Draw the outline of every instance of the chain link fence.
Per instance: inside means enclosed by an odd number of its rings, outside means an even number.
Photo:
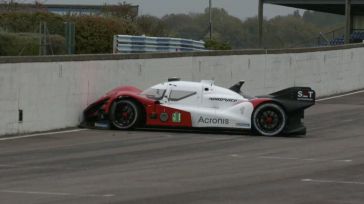
[[[56,15],[48,13],[37,13],[15,12],[0,12],[0,56],[13,56],[36,55],[58,55],[70,53],[74,53],[74,40],[69,39],[74,38],[75,34],[74,24],[69,22],[64,22],[64,20]]]
[[[113,36],[117,34],[126,34],[133,35],[138,34],[138,29],[134,21],[138,13],[138,6],[122,3],[114,5],[66,5],[42,4],[38,3],[28,4],[21,0],[8,1],[0,0],[0,56],[48,55],[76,54],[89,54],[112,53],[112,46]]]

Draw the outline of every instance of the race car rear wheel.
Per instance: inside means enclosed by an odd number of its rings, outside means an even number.
[[[135,128],[140,122],[141,118],[141,110],[137,103],[131,100],[123,99],[113,103],[110,112],[110,120],[113,126],[118,129],[123,130]]]
[[[267,103],[257,107],[257,108],[254,112],[252,118],[252,122],[254,130],[258,132],[260,134],[266,136],[273,136],[278,135],[283,132],[286,126],[286,121],[287,121],[285,112],[279,105],[272,103]]]

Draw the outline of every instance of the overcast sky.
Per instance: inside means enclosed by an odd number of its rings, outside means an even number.
[[[77,0],[79,1],[71,0],[41,0],[41,2],[49,3],[80,4],[113,4],[124,1],[128,3],[134,4],[140,6],[140,14],[149,14],[161,17],[166,14],[175,13],[203,12],[204,8],[208,7],[208,0],[119,0]],[[213,6],[216,7],[225,8],[229,13],[242,19],[249,17],[256,16],[258,9],[258,0],[213,0]],[[265,16],[270,17],[268,18],[278,15],[285,15],[294,11],[294,9],[280,6],[265,5]],[[34,2],[34,0],[29,0],[29,2]]]

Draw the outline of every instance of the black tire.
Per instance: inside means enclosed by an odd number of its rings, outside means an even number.
[[[278,105],[273,103],[265,103],[256,108],[256,109],[253,114],[252,119],[253,130],[257,132],[258,134],[266,136],[275,136],[281,134],[284,130],[286,126],[287,121],[287,117],[284,110]]]
[[[123,100],[116,101],[112,104],[110,112],[110,121],[114,128],[121,130],[127,130],[132,129],[140,125],[141,120],[142,116],[142,111],[139,105],[135,102],[131,100],[125,99],[121,99]]]

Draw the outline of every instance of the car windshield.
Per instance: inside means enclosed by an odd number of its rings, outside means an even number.
[[[150,88],[146,90],[141,93],[141,95],[142,95],[150,99],[157,100],[161,100],[163,97],[166,91],[166,89],[165,89]]]

